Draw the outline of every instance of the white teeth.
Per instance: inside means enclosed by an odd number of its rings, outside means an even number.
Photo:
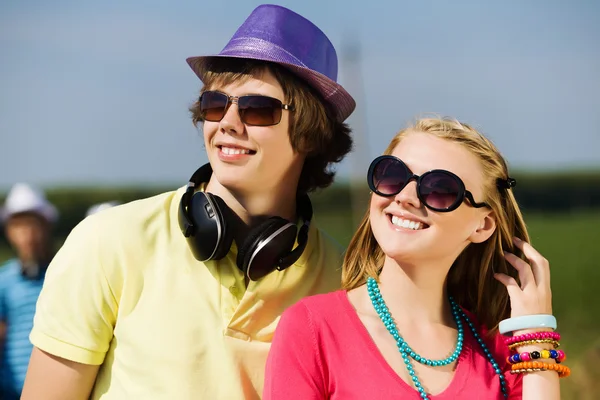
[[[230,155],[245,154],[250,154],[250,150],[244,149],[234,148],[230,148],[223,146],[222,145],[221,150],[224,154]]]
[[[421,222],[417,222],[405,219],[403,219],[394,215],[393,215],[391,219],[393,225],[394,225],[405,228],[415,230],[419,230],[423,228],[423,224]]]

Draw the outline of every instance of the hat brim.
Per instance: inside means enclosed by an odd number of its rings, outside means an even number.
[[[8,209],[5,207],[0,207],[0,221],[5,224],[12,216],[20,214],[30,213],[38,215],[45,219],[51,223],[55,223],[58,219],[58,210],[52,204],[48,203],[42,206],[32,207],[26,207],[15,209]]]
[[[316,90],[330,106],[335,113],[335,117],[338,122],[343,122],[351,115],[357,105],[352,97],[341,85],[322,74],[308,68],[287,62],[272,56],[257,54],[251,51],[245,52],[243,50],[236,53],[238,54],[221,54],[215,55],[190,57],[185,60],[200,80],[204,82],[204,78],[209,62],[214,59],[232,58],[239,59],[250,59],[271,62],[278,64],[288,69]]]

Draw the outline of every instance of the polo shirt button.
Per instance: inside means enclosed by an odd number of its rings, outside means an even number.
[[[231,294],[236,295],[238,294],[238,288],[234,285],[229,288]]]

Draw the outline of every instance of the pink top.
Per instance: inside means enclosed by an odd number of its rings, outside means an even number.
[[[264,400],[359,399],[389,399],[416,400],[420,399],[418,392],[401,379],[384,359],[350,302],[345,291],[335,292],[305,298],[284,312],[274,336],[267,362]],[[466,324],[463,348],[458,360],[454,376],[448,387],[438,395],[429,397],[433,400],[478,399],[502,400],[499,378]],[[493,340],[486,340],[486,344],[503,371],[506,378],[510,400],[522,399],[522,380],[520,376],[509,374],[506,359],[509,353],[501,335],[497,335]],[[480,330],[480,336],[484,335],[486,331]]]

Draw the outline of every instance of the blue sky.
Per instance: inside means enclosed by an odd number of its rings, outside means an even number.
[[[336,47],[340,61],[340,81],[357,98],[358,108],[351,120],[360,150],[350,156],[339,168],[342,178],[354,171],[362,177],[370,159],[382,152],[395,132],[422,113],[454,116],[479,128],[497,144],[514,169],[600,168],[600,3],[592,0],[454,1],[277,1],[310,19],[325,31]],[[21,180],[40,185],[183,184],[195,168],[206,161],[200,134],[191,124],[187,110],[201,85],[185,61],[186,56],[217,53],[259,2],[246,0],[210,1],[25,1],[0,2],[0,191]],[[359,44],[361,57],[355,64],[347,59],[347,43]]]

